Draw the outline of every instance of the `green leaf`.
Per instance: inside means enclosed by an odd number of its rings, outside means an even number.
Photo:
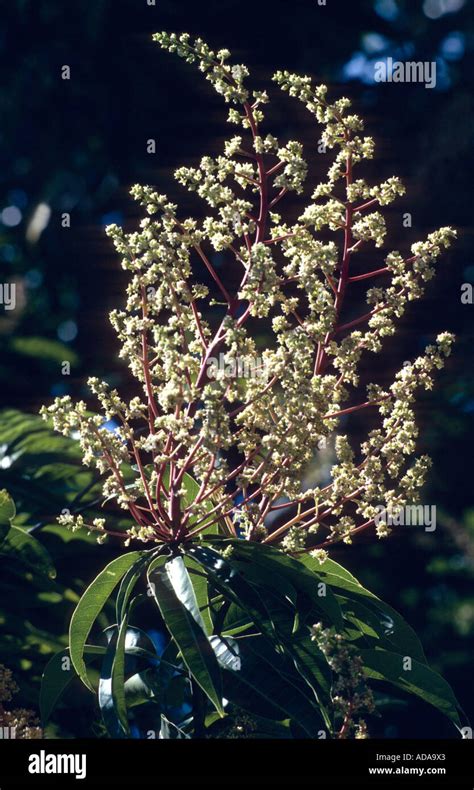
[[[245,611],[250,621],[271,641],[279,638],[269,611],[260,592],[247,582],[239,567],[239,563],[233,564],[232,560],[224,559],[220,554],[210,547],[196,546],[189,546],[188,553],[205,568],[210,580],[217,591],[223,594],[225,602],[230,602]]]
[[[209,640],[219,663],[223,668],[235,670],[239,670],[241,665],[239,645],[237,640],[229,636],[223,637],[212,635]]]
[[[126,735],[130,734],[128,722],[126,699],[124,686],[125,682],[125,665],[126,643],[128,622],[135,604],[139,598],[135,598],[128,609],[124,614],[119,630],[115,654],[113,661],[111,680],[111,685],[113,704],[119,720],[124,730]]]
[[[4,556],[18,561],[40,573],[45,575],[52,579],[57,575],[51,558],[49,554],[39,541],[23,529],[12,525],[0,546],[0,557]]]
[[[231,603],[226,612],[221,630],[223,634],[232,636],[240,634],[249,630],[252,625],[251,619],[248,613],[240,607],[233,603]]]
[[[408,657],[401,654],[384,650],[369,649],[359,651],[364,663],[366,674],[369,678],[388,681],[395,686],[409,693],[416,695],[437,708],[448,717],[459,727],[461,723],[458,712],[460,707],[452,690],[448,683],[437,673],[424,664],[417,661],[411,657],[411,669],[404,669],[404,660]]]
[[[4,489],[0,491],[0,544],[10,529],[12,520],[15,518],[16,512],[15,503],[7,491]]]
[[[85,685],[92,691],[87,675],[83,658],[84,648],[93,625],[98,615],[115,588],[129,568],[142,559],[143,552],[134,551],[120,556],[111,562],[94,580],[89,586],[81,598],[72,616],[69,632],[71,659],[77,673]]]
[[[77,675],[70,661],[69,648],[57,652],[49,661],[44,670],[40,692],[40,712],[43,725],[47,723],[60,698]],[[159,660],[154,650],[153,644],[146,633],[136,628],[128,627],[125,645],[126,654],[158,665]],[[106,647],[86,644],[84,650],[84,658],[86,665],[105,655]],[[126,693],[130,692],[133,701],[133,684],[127,687],[128,680],[125,684]],[[117,627],[112,625],[109,640]],[[138,704],[138,702],[129,702],[127,696],[127,704]],[[69,668],[67,663],[63,663],[66,657],[69,663]],[[35,637],[36,642],[39,637]],[[146,645],[147,649],[142,645]]]
[[[10,495],[6,489],[2,489],[0,492],[0,523],[6,523],[12,521],[16,515],[16,511],[15,504]]]
[[[125,687],[125,666],[126,644],[128,629],[128,622],[138,598],[135,598],[125,613],[119,628],[114,630],[111,636],[102,665],[98,696],[100,706],[104,722],[111,737],[126,737],[130,735],[128,720]]]
[[[346,624],[345,631],[349,639],[354,640],[364,639],[364,646],[369,647],[382,647],[389,650],[393,647],[392,641],[387,637],[385,621],[375,612],[363,604],[356,598],[350,598],[338,595],[337,597],[341,605],[347,625]]]
[[[39,700],[41,721],[44,726],[48,721],[59,700],[70,684],[77,676],[71,663],[68,648],[57,653],[50,659],[45,668],[43,673]],[[106,651],[106,647],[86,645],[84,649],[85,663],[88,664],[98,657],[103,656]]]
[[[297,595],[295,587],[288,581],[287,577],[279,573],[270,570],[261,564],[257,565],[247,561],[243,562],[230,557],[230,562],[233,567],[240,571],[245,578],[247,582],[254,586],[266,588],[272,593],[276,593],[281,600],[286,602],[292,609],[296,606]]]
[[[208,583],[206,575],[204,574],[200,565],[188,556],[184,556],[184,562],[190,574],[190,578],[193,586],[200,613],[203,621],[205,630],[207,634],[212,633],[213,627],[209,608],[208,593]]]
[[[297,591],[302,593],[309,598],[314,606],[337,628],[341,628],[343,624],[341,611],[338,603],[329,585],[321,586],[322,578],[302,562],[291,557],[276,549],[260,544],[247,541],[237,541],[233,540],[228,542],[233,546],[237,555],[246,557],[249,561],[259,565],[274,573],[282,576],[295,587]]]
[[[304,565],[312,570],[316,573],[332,574],[340,577],[340,579],[353,584],[361,586],[359,581],[346,569],[335,561],[328,558],[322,563],[317,559],[306,554],[299,557],[299,561],[303,562]]]
[[[112,688],[112,677],[113,667],[117,653],[118,638],[120,633],[117,629],[113,632],[104,656],[101,668],[98,692],[98,701],[104,724],[110,737],[115,738],[124,738],[128,733],[128,723],[123,721],[119,715]]]
[[[274,650],[276,646],[286,655],[290,666],[295,666],[299,674],[299,680],[309,686],[305,693],[321,710],[329,730],[331,726],[330,718],[325,708],[323,700],[329,701],[329,686],[331,674],[324,658],[310,642],[307,629],[297,636],[293,632],[296,593],[293,584],[273,568],[271,575],[266,565],[255,566],[250,563],[237,562],[232,554],[228,560],[212,549],[198,546],[189,549],[192,555],[207,568],[213,583],[221,591],[225,601],[233,604],[239,612],[241,607],[247,614],[247,628],[249,619],[268,641],[270,647]],[[229,665],[235,662],[236,645],[241,645],[241,641],[230,639],[227,634],[222,636],[221,643],[214,645],[219,656],[229,661]],[[294,570],[292,566],[292,581],[299,582],[294,577]],[[224,628],[228,627],[224,618]]]
[[[309,633],[301,633],[294,636],[292,641],[290,654],[296,668],[313,692],[329,732],[332,732],[333,727],[330,713],[331,705],[331,691],[332,673],[324,655],[311,640]]]
[[[308,694],[304,685],[291,663],[273,649],[268,642],[261,637],[250,637],[239,641],[240,670],[223,669],[224,694],[227,699],[250,713],[281,721],[290,718],[296,722],[309,737],[316,737],[319,730],[325,727],[318,707]]]
[[[139,628],[129,625],[127,629],[125,644],[125,650],[126,654],[136,658],[145,660],[147,664],[158,667],[161,659],[157,655],[155,647],[152,641],[146,632]],[[115,624],[106,628],[103,632],[109,642],[117,631],[117,625]]]
[[[314,558],[306,556],[300,560],[304,565],[320,575],[329,586],[335,590],[342,590],[345,597],[357,599],[377,617],[378,623],[377,632],[387,645],[396,651],[401,650],[407,655],[411,656],[421,663],[427,663],[423,648],[417,634],[398,612],[364,587],[360,583],[352,574],[332,560],[326,560],[322,565]],[[370,620],[373,627],[374,621]]]
[[[127,708],[135,707],[155,698],[157,689],[156,671],[150,668],[134,674],[125,681],[124,689]]]
[[[124,619],[130,598],[137,583],[146,566],[151,560],[151,556],[148,552],[126,572],[120,584],[119,590],[116,601],[116,622],[121,624]]]
[[[58,341],[42,337],[33,336],[11,337],[9,345],[11,350],[18,354],[48,363],[55,369],[64,361],[67,360],[73,365],[78,364],[78,357],[71,347]]]
[[[294,588],[283,576],[273,573],[262,567],[249,567],[249,563],[240,563],[232,561],[233,567],[242,568],[242,574],[249,586],[253,588],[256,594],[261,597],[262,602],[274,630],[281,642],[286,644],[293,634],[298,616],[297,603],[297,594]]]
[[[237,575],[233,574],[231,583],[236,589],[236,594],[243,603],[259,618],[254,622],[261,627],[266,619],[270,627],[280,638],[284,639],[293,633],[296,613],[297,593],[292,584],[283,576],[274,572],[270,572],[267,568],[255,565],[249,561],[242,562],[231,556],[228,562],[229,566]],[[257,609],[261,610],[257,615]]]
[[[185,732],[185,730],[180,727],[173,722],[169,719],[163,714],[161,714],[161,724],[159,738],[166,740],[185,739],[189,739],[191,736]]]
[[[160,557],[149,566],[148,577],[155,599],[168,630],[179,648],[184,662],[196,681],[212,702],[218,711],[223,715],[220,672],[217,660],[207,637],[204,624],[188,572],[182,558],[176,557],[170,560],[165,557]]]

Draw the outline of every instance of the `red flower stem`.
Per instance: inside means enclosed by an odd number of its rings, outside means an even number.
[[[382,398],[372,401],[367,401],[361,404],[356,405],[339,411],[324,415],[323,419],[328,419],[333,418],[354,412],[368,407],[378,405],[382,402],[390,397],[390,395],[387,395]]]
[[[284,187],[280,190],[280,191],[271,201],[269,205],[269,209],[273,208],[288,192],[288,188]]]
[[[383,268],[359,275],[355,276],[349,277],[348,282],[355,282],[371,278],[377,276],[382,275],[391,271],[388,267],[383,267]]]
[[[179,487],[187,470],[192,466],[193,460],[196,453],[201,446],[204,438],[200,437],[190,452],[176,478],[175,483],[176,487]]]
[[[193,247],[203,262],[207,269],[219,288],[226,302],[230,304],[232,300],[219,277],[213,266],[207,257],[199,244],[194,244]],[[174,221],[184,235],[186,234],[186,230],[182,223],[175,217],[168,214],[166,215]]]
[[[270,485],[279,473],[279,469],[271,475],[269,480],[260,486],[256,491],[249,495],[241,502],[237,505],[233,504],[226,512],[217,512],[222,506],[223,502],[233,498],[241,489],[237,489],[227,496],[207,514],[198,521],[193,527],[198,527],[193,529],[193,531],[189,533],[189,537],[199,533],[203,529],[213,525],[223,518],[229,516],[244,505],[247,504],[263,493],[265,485]],[[215,514],[214,518],[210,521],[208,521],[209,517]]]
[[[377,198],[373,198],[365,203],[353,209],[354,213],[358,213],[363,211],[373,206],[378,203],[378,199]]]
[[[351,721],[353,709],[353,701],[350,701],[348,710],[344,718],[342,727],[337,736],[337,739],[345,739],[348,733]]]
[[[299,234],[295,233],[288,233],[277,237],[265,240],[263,243],[267,245],[277,243],[290,238],[294,238],[299,236]]]
[[[284,166],[284,162],[280,161],[268,170],[268,176],[272,176],[273,175]]]
[[[224,298],[228,304],[232,304],[232,298],[223,284],[209,260],[202,250],[200,245],[195,245],[195,249],[211,275],[214,280],[218,286]]]

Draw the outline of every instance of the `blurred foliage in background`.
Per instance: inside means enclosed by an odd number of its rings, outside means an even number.
[[[470,656],[474,647],[474,511],[471,456],[474,437],[473,306],[460,304],[461,284],[474,281],[471,174],[474,168],[474,5],[466,0],[362,0],[358,2],[294,0],[290,8],[285,0],[182,2],[159,0],[155,7],[144,0],[10,0],[0,17],[0,66],[5,77],[0,102],[0,281],[17,283],[17,309],[0,312],[0,405],[6,409],[0,421],[0,488],[7,488],[17,502],[17,523],[32,528],[57,568],[57,578],[31,572],[25,553],[18,563],[0,556],[2,633],[0,659],[15,670],[25,704],[37,707],[39,680],[48,657],[67,643],[67,624],[79,593],[112,551],[52,526],[60,509],[94,500],[94,482],[76,459],[61,458],[61,437],[51,437],[34,421],[26,426],[14,408],[34,415],[40,404],[61,393],[83,396],[86,375],[105,375],[112,385],[130,386],[127,371],[117,359],[115,339],[106,314],[122,300],[123,274],[102,229],[113,221],[133,227],[137,217],[127,189],[135,182],[156,184],[186,209],[189,197],[169,183],[173,169],[217,149],[228,130],[223,106],[183,63],[170,64],[151,41],[151,33],[164,28],[201,35],[217,47],[228,47],[250,67],[258,87],[279,67],[310,74],[352,98],[380,152],[373,166],[380,179],[396,173],[407,183],[408,194],[391,213],[391,248],[404,249],[440,224],[458,227],[459,239],[451,259],[443,263],[423,302],[406,314],[402,331],[388,347],[384,373],[415,353],[443,328],[458,335],[456,350],[435,391],[420,406],[420,447],[434,458],[434,467],[424,500],[438,507],[438,526],[434,533],[407,526],[380,545],[369,539],[335,551],[333,558],[352,569],[364,584],[402,613],[420,636],[432,665],[447,677],[472,720]],[[388,56],[402,60],[436,61],[438,82],[432,91],[419,84],[374,83],[374,62]],[[379,735],[442,736],[444,725],[421,709],[418,716],[401,707],[390,712]],[[283,97],[279,112],[273,109],[268,122],[279,135],[303,140],[307,155],[318,134],[303,110],[290,129]],[[92,721],[76,696],[74,714],[63,715],[57,734],[87,734]],[[157,140],[156,155],[148,154],[145,144],[150,137]],[[411,212],[413,228],[403,228],[402,213]],[[71,80],[60,79],[63,65],[71,66]],[[62,374],[64,361],[71,362],[71,375]],[[70,227],[64,227],[64,213],[70,214]]]

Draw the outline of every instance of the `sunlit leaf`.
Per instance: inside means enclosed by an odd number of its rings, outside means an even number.
[[[12,522],[16,514],[16,510],[14,502],[9,493],[4,489],[0,491],[0,545],[10,528]]]
[[[83,657],[84,648],[93,625],[98,615],[115,588],[129,568],[142,559],[144,553],[135,551],[120,556],[114,560],[96,577],[83,594],[72,616],[69,632],[71,659],[78,675],[86,686],[92,690],[86,672]]]
[[[217,660],[207,637],[192,583],[182,557],[176,557],[171,560],[160,558],[151,565],[148,571],[149,582],[161,614],[169,631],[179,648],[184,662],[196,681],[218,710],[223,714],[220,673]]]

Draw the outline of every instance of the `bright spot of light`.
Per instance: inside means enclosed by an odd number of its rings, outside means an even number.
[[[351,58],[343,67],[341,71],[342,78],[346,80],[358,80],[364,84],[371,85],[374,83],[374,68],[375,58],[369,59],[366,55],[359,51],[354,53]]]
[[[455,31],[448,34],[443,40],[440,47],[442,56],[449,61],[455,61],[460,59],[463,57],[465,50],[465,37],[463,33]]]
[[[58,328],[57,331],[58,338],[64,342],[69,342],[75,339],[78,333],[78,330],[76,322],[72,320],[68,320],[61,323]]]
[[[355,52],[350,59],[343,67],[343,76],[347,79],[358,79],[362,77],[364,73],[367,62],[366,56],[360,52]]]
[[[374,7],[375,12],[382,18],[388,21],[393,21],[398,17],[399,13],[399,9],[396,0],[376,0]]]
[[[448,13],[454,13],[460,10],[465,4],[465,0],[424,0],[423,6],[423,10],[426,16],[431,19],[436,19]]]
[[[389,42],[387,38],[375,32],[370,32],[362,36],[362,44],[363,48],[369,55],[377,53],[382,51],[386,49],[389,44]]]
[[[26,236],[27,241],[33,244],[37,242],[48,224],[51,216],[51,209],[49,205],[41,201],[35,208],[27,227]]]
[[[21,222],[22,218],[22,213],[18,207],[14,205],[10,205],[3,209],[0,216],[2,222],[5,226],[10,227],[15,227]]]

